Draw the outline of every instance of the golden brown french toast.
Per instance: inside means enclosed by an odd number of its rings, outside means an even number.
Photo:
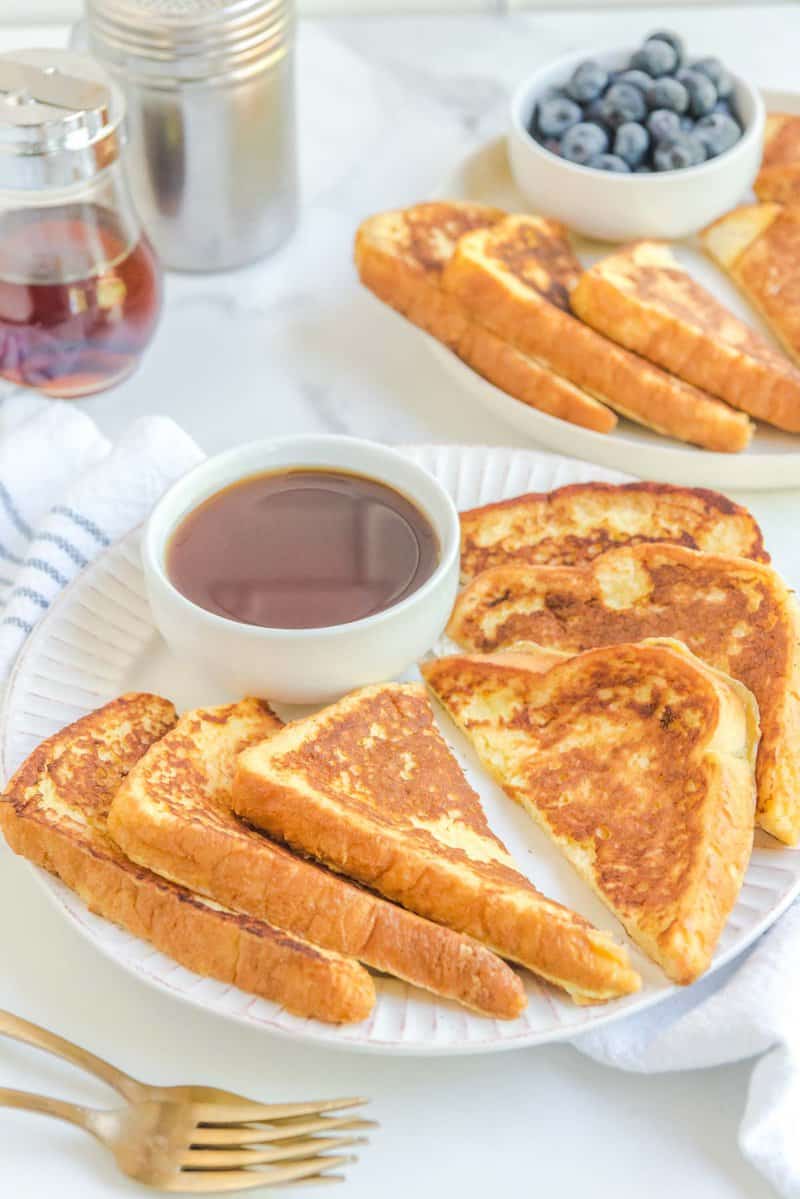
[[[621,485],[599,482],[568,485],[546,493],[531,493],[461,512],[461,579],[468,582],[483,570],[497,565],[530,563],[573,566],[582,565],[615,546],[648,542],[667,542],[705,551],[769,561],[759,526],[746,509],[714,491],[638,481]]]
[[[755,701],[746,688],[707,666],[677,642],[655,641],[596,649],[571,658],[549,651],[451,657],[423,664],[422,671],[431,689],[475,747],[481,761],[511,797],[543,828],[637,943],[676,983],[689,984],[708,968],[720,934],[739,892],[752,849],[758,714]]]
[[[448,347],[476,372],[518,400],[547,413],[598,432],[608,432],[616,425],[616,417],[608,408],[565,379],[472,320],[458,300],[441,290],[442,272],[460,237],[474,229],[489,226],[505,215],[499,210],[480,205],[454,202],[431,202],[394,212],[383,213],[365,220],[356,232],[355,259],[361,281],[383,301]]]
[[[707,663],[739,680],[754,693],[760,709],[762,736],[757,765],[758,806],[756,822],[778,839],[793,845],[800,837],[800,619],[795,598],[775,571],[765,564],[668,545],[643,544],[611,550],[584,567],[528,566],[498,567],[481,573],[458,598],[447,632],[464,649],[487,653],[524,640],[573,653],[601,646],[638,641],[650,637],[676,637]]]
[[[480,804],[435,725],[423,684],[384,684],[361,689],[314,716],[298,721],[240,756],[233,792],[234,810],[255,825],[336,870],[340,870],[418,914],[469,935],[566,990],[577,1002],[601,1002],[636,990],[641,983],[621,946],[576,914],[543,896],[518,872],[504,845],[491,832]]]
[[[577,318],[570,309],[569,296],[578,283],[582,270],[561,224],[546,218],[516,215],[461,236],[441,275],[444,291],[458,300],[471,317],[508,343],[540,361],[622,415],[657,431],[718,452],[737,452],[747,447],[753,427],[746,416],[604,337]]]
[[[131,693],[106,704],[43,742],[12,777],[0,801],[0,825],[11,849],[58,876],[96,912],[152,944],[188,968],[279,1003],[296,1014],[336,1023],[358,1021],[368,1017],[376,999],[372,979],[360,965],[274,928],[266,922],[232,912],[131,862],[117,847],[107,832],[107,814],[116,790],[148,749],[176,725],[173,704],[155,695]]]
[[[266,836],[241,822],[231,810],[231,793],[237,754],[275,734],[283,725],[262,700],[250,698],[228,706],[191,710],[141,757],[116,792],[107,823],[114,840],[133,861],[230,908],[267,921],[324,948],[338,952],[496,1018],[515,1018],[526,1005],[523,985],[514,971],[480,943],[412,914],[271,842]]]
[[[783,207],[777,204],[766,203],[740,207],[720,218],[701,233],[701,242],[708,253],[729,275],[763,317],[794,361],[800,361],[800,206]]]
[[[800,432],[800,370],[754,330],[733,315],[683,268],[666,244],[644,241],[622,248],[599,261],[583,273],[570,295],[572,310],[592,328],[701,389],[756,418],[791,432]]]
[[[763,158],[760,170],[754,184],[754,190],[759,200],[788,204],[800,203],[800,116],[783,113],[769,113],[766,120]]]

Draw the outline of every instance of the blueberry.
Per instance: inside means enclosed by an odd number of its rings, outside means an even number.
[[[663,77],[652,82],[646,94],[647,105],[652,109],[667,109],[680,114],[686,112],[689,106],[689,93],[682,83],[672,77]]]
[[[634,122],[626,122],[617,129],[613,145],[613,154],[622,159],[631,167],[636,167],[645,159],[650,143],[650,137],[646,128],[641,124]]]
[[[597,98],[603,93],[608,84],[608,72],[595,61],[587,60],[579,65],[573,73],[566,87],[567,94],[575,101],[584,104]]]
[[[536,121],[538,132],[543,138],[561,138],[568,128],[581,120],[582,114],[580,107],[572,100],[568,98],[552,98],[540,103],[537,108]]]
[[[630,173],[630,168],[626,162],[615,154],[603,153],[592,158],[587,165],[594,168],[607,171],[621,173]]]
[[[704,146],[694,134],[680,133],[673,138],[659,143],[656,148],[653,158],[655,169],[659,171],[668,171],[682,169],[697,165],[705,159],[706,155]]]
[[[673,139],[680,131],[680,118],[673,110],[657,109],[650,113],[647,119],[647,127],[654,141],[658,142]]]
[[[718,99],[712,111],[714,113],[724,113],[725,115],[734,116],[731,105],[728,99]]]
[[[717,94],[714,85],[708,76],[699,71],[691,69],[683,69],[675,76],[685,87],[689,95],[689,112],[695,117],[701,117],[711,112],[717,100]]]
[[[653,82],[651,77],[641,70],[629,69],[622,72],[618,75],[618,81],[628,83],[638,88],[643,92],[646,92]]]
[[[605,130],[596,124],[587,122],[580,122],[570,127],[564,135],[561,141],[560,148],[561,155],[566,159],[577,164],[584,165],[591,159],[605,152],[608,148],[609,138]]]
[[[694,130],[696,122],[691,116],[681,116],[679,126],[681,131],[686,132],[691,132]]]
[[[635,168],[634,173],[652,173],[653,167],[645,163],[642,163]]]
[[[654,78],[673,73],[678,66],[678,55],[673,46],[664,40],[649,39],[641,48],[635,52],[630,61],[630,67],[642,70]]]
[[[704,146],[708,157],[714,157],[731,148],[739,139],[741,135],[741,128],[732,117],[724,113],[713,113],[700,119],[697,123],[695,129],[695,134]]]
[[[615,129],[625,122],[642,120],[646,113],[646,104],[641,91],[633,85],[621,82],[612,85],[606,92],[601,102],[600,109],[601,118],[605,124]]]
[[[561,150],[561,144],[558,138],[549,138],[544,140],[540,143],[543,147],[552,153],[560,156]]]
[[[718,58],[714,57],[708,57],[695,62],[692,69],[707,76],[714,85],[719,98],[724,99],[730,96],[733,90],[733,82],[730,74]]]
[[[679,34],[673,31],[665,30],[656,30],[648,36],[647,41],[656,40],[665,42],[672,47],[675,52],[677,59],[676,65],[679,66],[683,64],[686,54],[686,49],[684,41]]]

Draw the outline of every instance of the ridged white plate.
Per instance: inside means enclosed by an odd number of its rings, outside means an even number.
[[[578,1008],[553,989],[525,975],[529,1004],[524,1015],[512,1023],[484,1019],[402,983],[381,977],[377,981],[379,998],[371,1019],[359,1025],[339,1028],[295,1018],[279,1007],[224,984],[195,975],[141,941],[91,913],[79,898],[49,875],[35,871],[61,911],[102,952],[139,977],[191,1003],[258,1028],[333,1046],[401,1054],[434,1054],[487,1052],[569,1038],[657,1002],[675,992],[659,970],[630,945],[631,955],[645,982],[640,994],[600,1007]],[[159,691],[183,707],[231,700],[171,657],[152,626],[139,561],[138,536],[135,532],[107,551],[64,592],[28,641],[11,678],[0,722],[0,763],[6,778],[43,738],[125,690],[135,688]],[[445,447],[417,447],[406,452],[437,475],[461,509],[518,494],[592,479],[619,480],[625,477],[565,458],[522,450]],[[521,810],[481,773],[467,746],[443,716],[441,726],[473,785],[480,791],[491,825],[507,844],[521,868],[541,890],[627,941],[619,926]],[[722,936],[714,969],[740,952],[777,918],[800,889],[800,851],[786,850],[760,833],[740,898]]]
[[[751,445],[740,454],[722,454],[688,446],[623,419],[611,434],[602,434],[570,424],[530,407],[485,380],[436,339],[420,333],[443,366],[459,384],[500,421],[513,427],[531,443],[611,468],[635,471],[640,477],[707,487],[769,490],[797,485],[800,474],[800,437],[758,423]],[[460,161],[436,191],[442,199],[467,200],[494,205],[512,212],[529,212],[529,205],[517,189],[510,172],[504,137],[490,140]],[[693,244],[684,241],[672,247],[689,272],[735,314],[760,331],[771,343],[777,344],[768,329],[725,275]],[[800,93],[763,92],[767,110],[800,113]],[[613,247],[581,239],[575,243],[581,258],[586,265],[609,252]]]

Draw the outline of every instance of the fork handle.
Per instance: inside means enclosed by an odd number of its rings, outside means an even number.
[[[137,1081],[109,1063],[63,1038],[9,1012],[0,1010],[0,1035],[25,1043],[60,1057],[99,1078],[128,1100],[134,1100],[140,1095],[141,1087]]]
[[[0,1088],[0,1107],[14,1108],[39,1113],[70,1122],[88,1131],[92,1131],[91,1124],[93,1113],[86,1109],[65,1101],[18,1090]]]

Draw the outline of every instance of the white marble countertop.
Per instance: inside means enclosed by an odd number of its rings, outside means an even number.
[[[800,7],[765,6],[520,14],[507,17],[354,18],[304,25],[300,58],[301,133],[305,205],[298,233],[286,249],[266,264],[228,276],[170,277],[159,335],[138,373],[118,388],[83,404],[112,437],[137,415],[157,411],[171,414],[209,451],[270,434],[309,431],[346,432],[385,440],[514,443],[515,433],[494,423],[429,357],[413,333],[358,288],[350,261],[352,233],[367,212],[425,198],[457,154],[503,127],[507,89],[533,64],[584,45],[631,43],[654,26],[669,24],[685,30],[696,52],[716,53],[763,84],[789,88],[795,83]],[[0,936],[4,951],[0,1004],[39,1020],[154,1081],[206,1080],[257,1095],[289,1097],[349,1093],[370,1095],[383,1127],[351,1172],[345,1193],[357,1199],[457,1192],[464,1199],[512,1190],[568,1199],[591,1192],[595,1199],[671,1198],[677,1190],[706,1199],[765,1199],[772,1192],[739,1157],[736,1140],[750,1069],[747,1065],[645,1078],[601,1069],[565,1045],[482,1058],[420,1062],[322,1052],[252,1034],[180,1005],[119,972],[65,926],[23,864],[3,854],[0,876]],[[73,1129],[6,1112],[2,1122],[2,1193],[17,1199],[88,1199],[135,1192],[98,1150]],[[1,1082],[101,1102],[105,1093],[52,1062],[14,1045],[1,1046]],[[0,30],[0,47],[64,40],[64,29]],[[774,526],[788,528],[796,508],[786,494],[753,505]]]

